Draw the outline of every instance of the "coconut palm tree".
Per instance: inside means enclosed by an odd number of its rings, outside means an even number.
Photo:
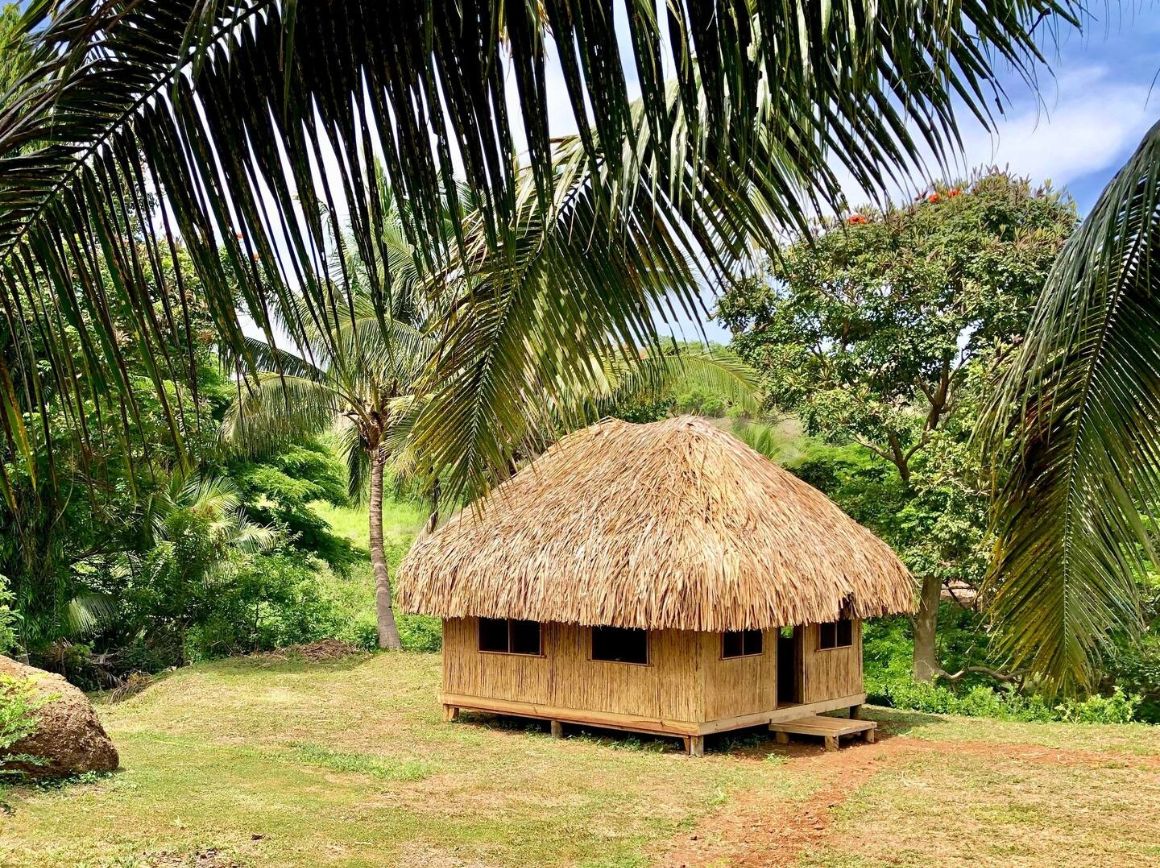
[[[395,290],[385,317],[375,308],[360,262],[335,263],[333,270],[347,275],[352,316],[339,320],[330,335],[313,325],[306,327],[308,359],[259,340],[247,339],[245,346],[260,370],[252,383],[239,379],[237,396],[223,420],[222,437],[227,444],[257,455],[290,441],[337,428],[347,466],[349,492],[358,499],[369,488],[369,551],[375,582],[379,647],[396,650],[402,647],[391,604],[391,589],[384,543],[382,513],[385,475],[402,448],[393,431],[406,422],[421,396],[418,388],[426,364],[436,347],[438,318],[423,304],[413,272],[414,258],[397,220],[387,222],[388,235],[382,248],[388,254],[388,270],[393,274]],[[296,303],[306,310],[307,300],[299,298]]]

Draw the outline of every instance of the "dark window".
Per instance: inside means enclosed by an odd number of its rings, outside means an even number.
[[[510,652],[516,654],[539,655],[541,651],[540,624],[534,621],[513,620],[509,622],[510,636]]]
[[[843,647],[848,647],[852,645],[852,622],[848,619],[819,624],[819,649],[824,650]]]
[[[643,664],[648,664],[648,643],[646,630],[608,627],[597,627],[592,629],[592,660]]]
[[[479,623],[479,650],[484,651],[505,653],[509,651],[507,619],[480,618]]]
[[[479,650],[485,652],[506,653],[528,655],[537,655],[541,654],[540,627],[539,622],[507,619],[479,618]]]
[[[722,657],[727,658],[758,655],[763,653],[762,638],[762,632],[758,630],[746,630],[744,631],[731,631],[723,633],[723,648]]]
[[[843,619],[837,622],[837,646],[842,647],[851,646],[853,641],[852,632],[852,621],[848,619]]]

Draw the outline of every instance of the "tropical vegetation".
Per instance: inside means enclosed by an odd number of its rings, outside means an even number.
[[[1152,487],[1147,234],[1151,218],[1151,137],[1062,251],[1027,326],[1026,311],[1074,217],[1056,195],[995,176],[932,189],[929,202],[848,211],[840,175],[871,191],[949,158],[957,144],[956,110],[989,122],[997,62],[1033,77],[1044,59],[1038,27],[1079,25],[1085,10],[1070,2],[784,4],[732,7],[691,0],[670,7],[663,27],[651,2],[628,0],[619,24],[608,9],[568,4],[391,7],[242,0],[225,3],[43,1],[3,17],[12,38],[0,78],[0,373],[2,572],[14,596],[18,642],[67,669],[73,648],[120,622],[153,662],[185,660],[222,588],[243,586],[241,560],[294,569],[344,571],[361,558],[326,530],[311,502],[342,504],[367,476],[375,513],[388,477],[429,499],[470,500],[560,434],[603,412],[658,414],[673,406],[751,414],[746,402],[710,394],[741,369],[712,355],[716,386],[672,393],[673,353],[686,371],[697,352],[663,344],[660,321],[703,313],[705,288],[720,290],[743,356],[762,370],[768,409],[790,410],[815,434],[856,439],[894,469],[898,544],[924,581],[914,675],[938,675],[935,591],[961,577],[984,607],[997,661],[1046,690],[1100,687],[1101,672],[1143,633]],[[368,520],[381,644],[396,647],[381,519]],[[554,134],[545,92],[549,54],[564,72],[576,134]],[[312,439],[345,417],[345,474]],[[838,311],[817,288],[853,278],[868,290]],[[299,458],[312,464],[309,499],[284,469]],[[991,486],[997,489],[994,560],[982,517]],[[211,518],[196,498],[217,485],[230,505]],[[794,334],[822,316],[812,359]],[[875,280],[914,290],[874,300]],[[754,270],[791,287],[785,305]],[[253,551],[245,528],[262,525],[265,545]],[[626,398],[638,382],[652,382],[652,398]],[[164,559],[186,544],[198,557]],[[985,404],[987,430],[970,439]],[[1003,460],[979,462],[978,443]],[[785,245],[786,231],[813,242]],[[889,261],[905,245],[915,258]]]
[[[1003,472],[970,443],[993,382],[1023,338],[1032,307],[1058,251],[1076,224],[1074,206],[1057,192],[992,169],[967,180],[939,186],[915,201],[878,211],[869,207],[819,226],[811,238],[781,247],[759,274],[731,287],[722,298],[717,314],[732,331],[734,349],[759,371],[768,410],[796,415],[808,433],[833,444],[854,443],[878,460],[872,466],[890,471],[872,486],[878,509],[860,517],[896,547],[920,583],[919,610],[914,623],[914,678],[925,681],[943,672],[935,650],[940,597],[956,590],[962,603],[974,608],[994,543],[987,531],[991,475]],[[807,466],[801,470],[824,490],[835,490],[834,468]]]

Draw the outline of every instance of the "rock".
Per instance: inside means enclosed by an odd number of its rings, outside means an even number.
[[[107,735],[89,701],[82,691],[70,684],[61,676],[19,663],[0,655],[0,675],[20,679],[32,679],[40,695],[54,697],[38,710],[39,724],[37,731],[8,748],[7,753],[32,755],[44,761],[44,765],[13,764],[7,768],[17,769],[34,778],[64,777],[87,772],[106,772],[115,770],[119,763],[117,750]]]

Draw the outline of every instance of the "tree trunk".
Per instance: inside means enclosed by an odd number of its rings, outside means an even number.
[[[941,579],[931,576],[925,576],[922,580],[921,593],[918,611],[914,621],[914,642],[913,675],[916,681],[931,682],[940,669],[936,652],[936,637],[938,613],[941,593]]]
[[[437,476],[432,484],[431,501],[431,510],[426,529],[428,533],[433,532],[438,524],[439,516],[440,482]]]
[[[384,547],[382,513],[384,462],[377,450],[372,456],[370,486],[369,527],[370,556],[375,580],[376,598],[376,613],[378,632],[378,644],[381,649],[401,650],[402,644],[392,610],[390,581]]]

